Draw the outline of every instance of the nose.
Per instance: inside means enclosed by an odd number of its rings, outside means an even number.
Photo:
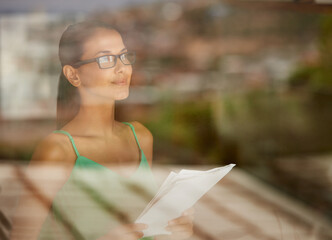
[[[123,72],[125,67],[126,67],[122,62],[120,58],[119,59],[119,55],[118,57],[117,55],[116,64],[114,68],[115,72]]]

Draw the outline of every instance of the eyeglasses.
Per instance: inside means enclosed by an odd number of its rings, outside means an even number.
[[[115,66],[117,62],[117,58],[119,58],[124,65],[130,65],[134,64],[135,60],[136,60],[136,56],[135,52],[127,52],[117,55],[106,55],[99,57],[91,59],[83,60],[76,63],[72,65],[73,67],[77,68],[85,64],[96,62],[98,63],[100,69],[104,69],[111,68]]]

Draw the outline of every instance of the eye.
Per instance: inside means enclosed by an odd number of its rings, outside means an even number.
[[[128,52],[124,53],[121,55],[120,56],[121,59],[124,64],[133,64],[135,61],[135,53],[133,52]]]
[[[99,58],[99,63],[106,63],[110,61],[109,56],[104,56]]]

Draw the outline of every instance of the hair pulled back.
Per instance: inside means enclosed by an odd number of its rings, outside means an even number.
[[[84,51],[84,44],[94,33],[97,28],[104,28],[118,31],[115,28],[108,24],[103,22],[93,21],[85,21],[75,24],[69,25],[63,33],[60,40],[59,45],[59,58],[62,68],[66,65],[72,65],[79,61]],[[58,86],[57,105],[57,117],[56,121],[57,129],[60,129],[71,120],[72,120],[79,110],[81,101],[79,93],[77,87],[74,87],[67,79],[61,69]]]

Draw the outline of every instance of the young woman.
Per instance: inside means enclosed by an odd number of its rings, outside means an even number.
[[[109,25],[97,22],[83,22],[69,26],[62,35],[59,46],[59,56],[62,67],[58,92],[57,119],[58,129],[45,138],[37,147],[28,168],[32,169],[34,165],[45,166],[52,164],[61,164],[66,166],[63,174],[49,185],[35,182],[41,194],[27,194],[21,199],[17,212],[26,212],[33,215],[29,220],[14,218],[11,239],[89,239],[93,240],[140,239],[143,235],[142,231],[149,226],[133,223],[153,195],[156,188],[151,171],[152,159],[153,138],[148,129],[138,122],[117,122],[114,117],[115,101],[124,99],[128,97],[132,71],[132,65],[135,61],[135,54],[127,49],[119,32]],[[183,239],[192,235],[192,214],[188,212],[170,222],[166,229],[172,233],[167,239]],[[46,168],[41,168],[40,176],[52,178]]]

